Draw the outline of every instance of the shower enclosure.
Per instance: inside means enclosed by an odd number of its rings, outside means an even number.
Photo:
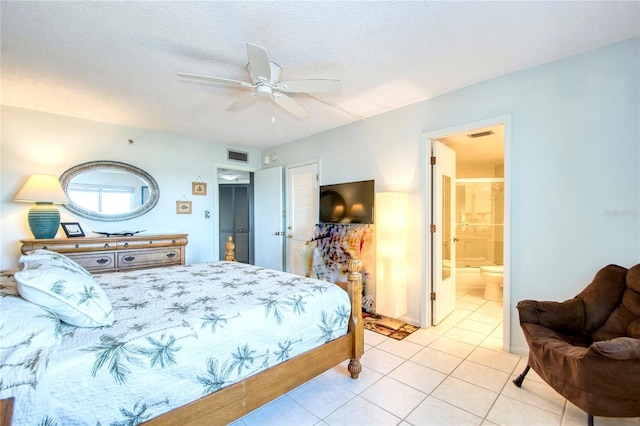
[[[456,186],[456,268],[478,268],[484,265],[503,265],[504,197],[504,178],[457,178]]]

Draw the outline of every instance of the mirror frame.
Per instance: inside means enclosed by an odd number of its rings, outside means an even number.
[[[70,200],[69,204],[62,205],[70,211],[84,218],[100,221],[122,221],[141,216],[154,208],[158,201],[160,193],[158,184],[153,177],[143,170],[131,165],[125,163],[114,161],[93,161],[76,165],[67,170],[60,176],[59,180],[66,195],[68,185],[73,178],[79,174],[96,169],[114,169],[130,173],[144,180],[149,184],[151,196],[147,202],[138,208],[126,213],[114,214],[108,214],[96,212],[77,205]]]

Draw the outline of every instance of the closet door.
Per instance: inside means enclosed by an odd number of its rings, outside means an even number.
[[[223,184],[219,186],[219,206],[220,210],[219,215],[219,227],[220,231],[219,236],[219,246],[220,260],[223,260],[225,255],[225,244],[229,235],[231,235],[236,246],[235,250],[236,256],[236,261],[244,263],[251,263],[250,248],[251,233],[250,224],[250,190],[249,185],[243,184]]]
[[[287,170],[287,177],[286,246],[286,271],[303,276],[310,272],[309,259],[304,256],[305,245],[313,236],[319,213],[319,200],[318,163],[311,163],[303,165],[290,167]]]

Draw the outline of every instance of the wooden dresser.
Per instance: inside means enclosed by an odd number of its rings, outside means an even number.
[[[46,249],[64,254],[78,263],[92,273],[112,272],[178,265],[185,265],[185,248],[188,242],[188,234],[138,234],[133,236],[85,237],[62,239],[27,239],[21,240],[22,245],[21,250],[23,254],[36,249]]]

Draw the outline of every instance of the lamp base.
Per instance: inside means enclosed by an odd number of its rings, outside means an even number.
[[[31,231],[36,239],[42,239],[53,238],[56,236],[60,222],[60,211],[51,203],[35,203],[37,204],[28,211],[28,221]]]

